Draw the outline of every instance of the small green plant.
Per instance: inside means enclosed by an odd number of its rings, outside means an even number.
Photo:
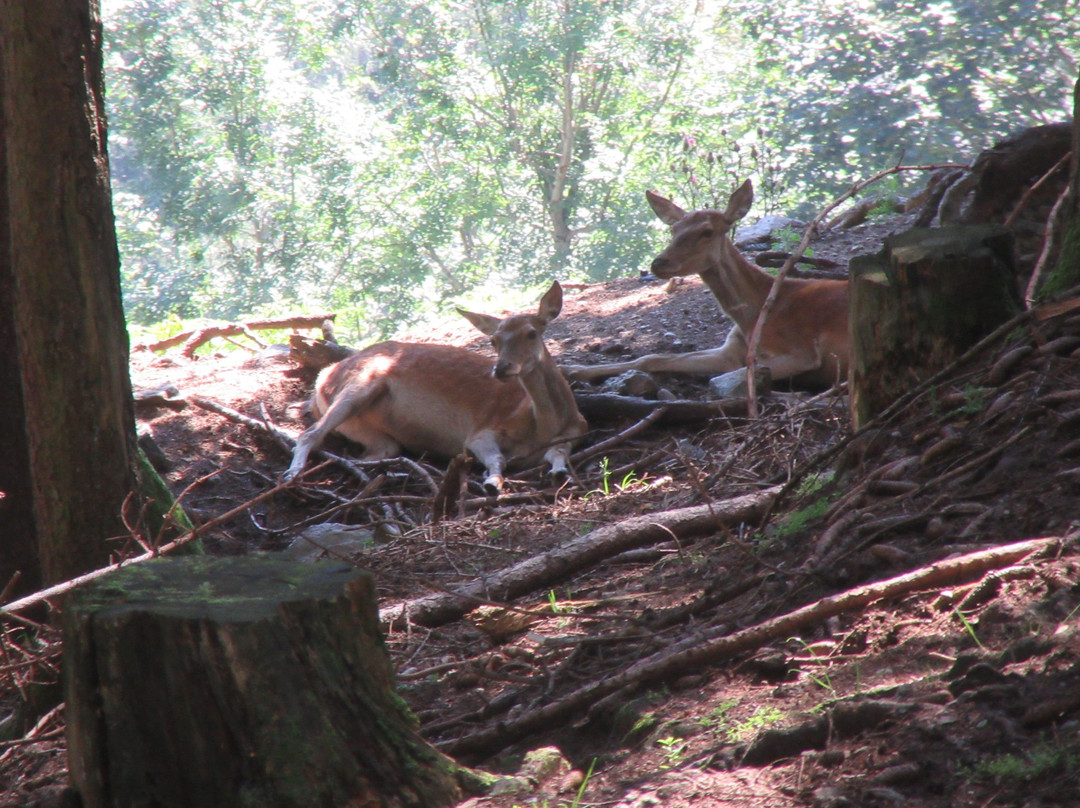
[[[618,483],[612,484],[613,471],[611,470],[609,458],[605,456],[600,462],[601,481],[598,487],[587,492],[586,497],[593,494],[606,496],[615,491],[620,493],[641,485],[646,485],[645,481],[638,477],[637,473],[632,470],[624,475]]]
[[[589,766],[583,778],[582,782],[568,808],[580,808],[581,802],[585,791],[590,781],[596,765],[597,759],[594,757],[591,761]]]
[[[664,761],[661,765],[661,769],[669,769],[676,768],[681,764],[683,755],[687,746],[687,742],[679,738],[672,736],[668,736],[657,740],[657,744],[663,748],[664,752]]]
[[[965,415],[975,415],[985,410],[987,403],[987,389],[970,385],[966,385],[962,392],[964,403],[959,409],[960,414]]]
[[[808,524],[824,515],[836,494],[821,496],[814,500],[804,507],[788,514],[775,525],[770,532],[770,537],[775,540],[802,532]],[[800,500],[807,500],[819,494],[822,490],[833,478],[831,473],[811,475],[802,480],[795,496]]]
[[[1062,745],[1043,743],[1026,752],[1018,754],[1006,754],[976,763],[966,773],[970,778],[989,778],[1000,784],[1010,781],[1030,782],[1045,778],[1056,772],[1066,772],[1075,771],[1080,762],[1080,742],[1074,742],[1070,744]]]
[[[600,461],[601,480],[598,488],[590,490],[587,494],[600,494],[606,496],[610,493],[610,480],[611,474],[609,457],[605,456]]]
[[[807,672],[807,676],[816,684],[823,689],[835,694],[835,689],[827,669],[823,667],[820,674],[816,674]],[[801,645],[813,658],[818,659],[823,658],[817,652],[814,647],[799,637],[791,637],[788,641]]]
[[[624,741],[632,736],[639,735],[649,731],[659,723],[659,720],[654,713],[646,712],[639,717],[623,737]]]
[[[979,639],[972,625],[961,612],[958,608],[953,607],[953,612],[976,644],[981,650],[986,650],[985,647]]]
[[[730,742],[736,742],[748,740],[763,730],[780,722],[784,718],[784,713],[774,707],[758,707],[752,715],[743,721],[737,723],[728,731],[728,738]]]
[[[824,516],[830,504],[830,498],[824,497],[803,508],[789,514],[774,527],[771,533],[773,539],[783,538],[800,533],[812,522]]]
[[[730,710],[738,704],[737,700],[732,699],[723,702],[712,710],[708,715],[700,718],[698,722],[701,726],[708,730],[715,735],[722,737],[726,736],[728,731],[729,721],[727,715]]]

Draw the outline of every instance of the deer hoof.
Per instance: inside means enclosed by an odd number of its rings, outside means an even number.
[[[493,475],[484,480],[483,485],[485,492],[490,496],[496,496],[503,492],[504,485],[504,479],[502,475]]]
[[[565,484],[570,477],[568,469],[552,469],[547,475],[551,483],[556,486],[561,486]]]

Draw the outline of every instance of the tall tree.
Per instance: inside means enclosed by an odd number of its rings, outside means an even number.
[[[112,16],[107,28],[111,149],[127,308],[135,322],[154,323],[172,315],[234,317],[268,307],[284,308],[302,298],[316,297],[353,254],[364,233],[356,214],[356,166],[363,163],[361,143],[366,137],[363,98],[349,98],[340,83],[340,68],[326,54],[327,42],[305,35],[319,9],[290,0],[131,0]]]
[[[1068,192],[1064,198],[1054,225],[1053,235],[1054,243],[1049,254],[1058,256],[1057,264],[1042,290],[1042,294],[1056,294],[1080,284],[1080,76],[1077,77],[1073,94],[1073,123],[1071,168]]]
[[[0,403],[0,505],[5,535],[0,574],[5,583],[17,569],[23,590],[70,577],[106,562],[111,548],[106,539],[126,533],[120,514],[123,502],[133,487],[134,423],[107,160],[98,0],[5,0],[0,5],[0,249],[0,381],[4,385]]]
[[[909,162],[954,161],[973,157],[999,139],[1031,125],[1064,119],[1068,111],[1068,95],[1080,55],[1080,6],[1072,0],[945,0],[927,5],[897,0],[865,0],[840,4],[827,0],[746,0],[740,20],[753,54],[755,74],[776,79],[759,81],[747,101],[769,107],[779,124],[774,134],[784,151],[797,156],[798,172],[813,181],[792,183],[816,202],[834,197],[854,180],[905,158]]]

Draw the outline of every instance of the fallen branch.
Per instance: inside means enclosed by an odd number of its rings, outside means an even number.
[[[326,340],[314,339],[297,334],[292,334],[289,341],[290,349],[290,358],[302,365],[314,370],[318,370],[342,360],[357,351]]]
[[[946,560],[891,579],[859,587],[817,601],[788,613],[728,635],[706,640],[694,637],[675,653],[667,650],[646,658],[617,674],[582,687],[562,699],[498,725],[446,744],[444,750],[453,756],[486,755],[539,731],[547,731],[558,724],[583,716],[602,699],[620,691],[688,674],[759,647],[776,639],[789,637],[808,624],[818,623],[841,613],[859,610],[876,601],[895,597],[915,591],[969,583],[991,570],[1009,566],[1032,554],[1061,547],[1069,537],[1050,537],[1015,543]]]
[[[255,320],[239,323],[221,323],[187,331],[153,343],[135,346],[134,350],[163,351],[178,345],[184,344],[182,354],[190,359],[196,348],[215,337],[238,336],[245,335],[257,330],[278,329],[321,329],[326,321],[334,321],[335,313],[310,315],[292,315],[283,317]]]
[[[731,398],[709,401],[670,400],[666,401],[645,399],[638,397],[599,393],[595,394],[574,392],[575,400],[582,415],[589,421],[610,421],[622,418],[643,418],[659,408],[665,411],[660,421],[669,424],[681,424],[694,423],[722,417],[745,417],[747,413],[747,401],[742,398]]]
[[[601,527],[577,539],[543,554],[528,559],[451,591],[426,596],[394,604],[380,610],[380,622],[392,628],[404,628],[410,623],[434,627],[456,620],[478,605],[511,599],[553,584],[622,552],[663,541],[704,534],[725,525],[735,525],[759,518],[779,488],[772,488],[709,505],[695,506],[635,517]]]
[[[112,573],[124,566],[153,559],[169,553],[196,539],[202,533],[223,523],[248,510],[292,485],[292,483],[282,483],[264,492],[234,508],[212,519],[172,541],[144,554],[95,570],[24,597],[0,607],[0,617],[10,617],[20,611],[68,592],[80,585]]]

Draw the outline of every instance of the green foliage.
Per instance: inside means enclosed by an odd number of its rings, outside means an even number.
[[[1080,762],[1080,745],[1075,741],[1067,743],[1051,742],[1043,743],[1021,753],[1000,755],[980,761],[965,770],[965,776],[975,779],[990,779],[999,784],[1008,785],[1034,781],[1075,772]]]
[[[661,769],[671,769],[676,768],[681,765],[683,756],[688,745],[685,740],[672,736],[668,736],[657,740],[657,744],[663,749],[664,757],[664,761],[661,765]]]
[[[954,614],[976,645],[982,650],[986,650],[985,647],[979,639],[974,627],[966,617],[959,609],[954,607],[953,610]]]
[[[838,492],[817,496],[832,478],[830,474],[811,475],[801,481],[795,496],[802,501],[808,501],[806,505],[788,514],[774,526],[770,532],[770,539],[780,539],[803,532],[807,526],[824,515]]]
[[[749,740],[763,730],[775,725],[784,719],[784,713],[775,707],[757,707],[752,715],[742,721],[733,724],[727,734],[729,742],[735,743]]]
[[[605,455],[600,462],[601,480],[599,486],[587,492],[586,498],[590,495],[599,495],[606,496],[614,492],[623,492],[639,486],[647,487],[647,483],[637,475],[635,471],[628,472],[618,481],[612,484],[613,470],[610,469],[610,460]]]
[[[548,284],[551,278],[605,280],[638,272],[664,240],[642,192],[654,187],[686,207],[720,206],[737,182],[753,177],[759,214],[776,211],[804,217],[860,176],[891,163],[964,159],[1020,127],[1063,117],[1080,50],[1080,7],[1072,0],[944,0],[929,6],[889,0],[837,4],[821,0],[747,0],[735,6],[650,0],[475,0],[408,3],[399,0],[105,0],[105,24],[112,175],[127,316],[138,324],[199,316],[226,318],[306,307],[336,309],[341,338],[354,342],[372,340],[440,313],[463,297]]]

